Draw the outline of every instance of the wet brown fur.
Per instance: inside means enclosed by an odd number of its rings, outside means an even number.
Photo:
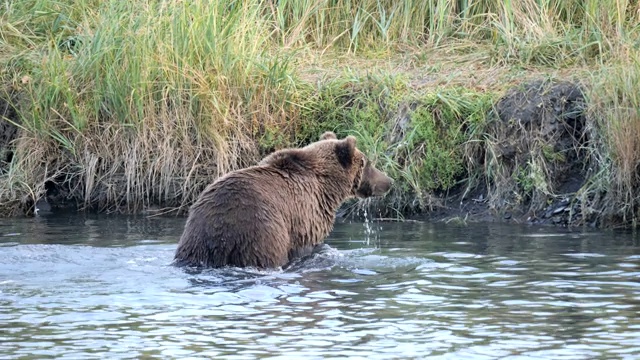
[[[366,197],[384,194],[391,186],[392,180],[369,163],[363,153],[356,148],[356,139],[350,136],[339,141],[332,132],[327,132],[317,141],[303,148],[279,150],[264,158],[258,165],[227,174],[208,186],[192,206],[175,255],[175,263],[179,265],[210,267],[234,266],[243,267],[272,268],[283,266],[293,259],[309,253],[322,242],[332,229],[336,210],[343,201],[354,196]]]

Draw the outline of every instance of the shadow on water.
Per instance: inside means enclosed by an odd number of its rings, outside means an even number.
[[[43,218],[0,220],[0,358],[142,358],[224,357],[253,358],[288,356],[315,358],[338,356],[357,358],[561,358],[565,359],[632,358],[640,354],[640,268],[640,247],[637,234],[623,231],[581,231],[557,228],[490,224],[455,225],[418,223],[338,223],[325,244],[312,255],[281,270],[224,269],[194,270],[170,266],[185,219],[81,215],[76,214]]]

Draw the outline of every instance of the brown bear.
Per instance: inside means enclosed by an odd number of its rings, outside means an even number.
[[[174,264],[180,266],[213,267],[233,266],[240,267],[275,268],[284,266],[292,260],[311,253],[315,246],[320,245],[333,228],[336,210],[342,202],[351,197],[367,197],[383,195],[390,189],[393,180],[374,167],[356,146],[356,138],[351,135],[339,141],[333,132],[325,132],[320,140],[302,148],[279,150],[267,156],[258,165],[228,173],[207,187],[192,206],[175,254]]]

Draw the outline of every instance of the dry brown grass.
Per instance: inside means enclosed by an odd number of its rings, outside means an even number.
[[[633,57],[629,60],[623,58],[622,62],[608,66],[593,74],[593,85],[589,94],[590,102],[590,115],[593,121],[592,131],[597,141],[593,150],[594,166],[599,170],[584,194],[585,204],[591,204],[590,211],[599,215],[612,224],[637,224],[640,210],[640,167],[640,94],[639,90],[640,78],[640,67]]]

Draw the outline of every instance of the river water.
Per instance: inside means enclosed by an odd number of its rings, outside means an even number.
[[[285,271],[211,270],[194,274],[170,265],[185,219],[71,215],[44,218],[0,220],[0,359],[117,359],[134,358],[315,359],[336,357],[358,359],[432,358],[439,359],[640,359],[640,239],[635,233],[620,231],[583,231],[548,227],[483,224],[454,225],[439,223],[338,223],[321,253]]]

